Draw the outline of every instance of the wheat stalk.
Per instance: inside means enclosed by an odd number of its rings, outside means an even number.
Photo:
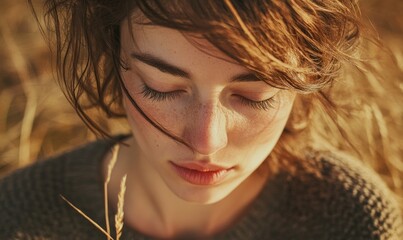
[[[127,174],[125,174],[122,179],[121,181],[119,194],[118,197],[118,203],[117,212],[115,216],[115,220],[116,236],[116,240],[119,240],[122,233],[123,225],[124,225],[123,220],[124,216],[124,212],[123,208],[124,204],[124,197],[126,189],[126,182]]]
[[[70,205],[75,210],[89,221],[97,228],[107,236],[107,240],[114,240],[110,234],[109,212],[108,205],[108,190],[107,186],[111,179],[112,171],[116,163],[119,149],[119,145],[116,145],[112,151],[112,158],[108,164],[107,175],[104,184],[104,190],[105,214],[106,226],[107,230],[106,231],[101,227],[94,221],[78,208],[76,207],[63,196],[61,194],[60,197]],[[120,189],[118,196],[118,201],[117,212],[115,216],[116,240],[120,239],[122,232],[124,223],[123,222],[124,213],[123,209],[124,203],[124,197],[126,189],[126,182],[127,174],[125,174],[121,180]]]
[[[85,218],[90,222],[103,233],[110,239],[114,240],[110,235],[109,233],[108,233],[94,221],[78,208],[75,206],[62,195],[59,196],[66,202],[74,209]]]
[[[105,217],[106,227],[108,234],[109,236],[110,234],[110,226],[109,219],[108,200],[108,183],[110,182],[112,171],[115,165],[117,160],[117,156],[119,151],[119,146],[118,144],[114,146],[112,152],[112,157],[108,165],[107,177],[104,183],[104,203]],[[111,239],[109,238],[107,238],[107,240]]]

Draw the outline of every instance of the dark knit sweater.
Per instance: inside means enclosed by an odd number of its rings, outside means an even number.
[[[232,228],[214,237],[214,239],[263,239],[272,240],[303,239],[338,240],[402,239],[402,221],[396,202],[391,196],[386,187],[376,174],[348,157],[338,154],[320,152],[306,158],[318,167],[324,178],[320,178],[308,173],[302,178],[280,172],[269,181],[247,212]],[[18,171],[0,181],[0,239],[106,239],[103,234],[61,199],[60,193],[104,228],[103,185],[101,177],[101,161],[105,153],[112,146],[113,142],[104,140],[93,143]],[[121,239],[151,239],[135,231],[125,227]]]

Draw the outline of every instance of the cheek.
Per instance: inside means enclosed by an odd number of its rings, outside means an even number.
[[[137,140],[137,142],[142,149],[157,148],[161,149],[165,147],[165,148],[169,148],[169,143],[174,143],[174,141],[161,132],[142,116],[132,104],[130,100],[125,95],[124,100],[124,106],[127,116],[127,118],[133,133],[133,135]],[[175,135],[177,130],[173,128],[179,125],[177,120],[179,117],[176,110],[172,109],[165,109],[161,107],[156,104],[151,103],[147,103],[139,98],[136,98],[135,101],[140,107],[148,118],[153,122],[161,126],[169,132]]]
[[[245,119],[244,123],[239,123],[234,129],[235,134],[238,136],[238,147],[243,147],[240,145],[267,145],[267,143],[274,142],[275,144],[283,131],[290,114],[295,96],[295,94],[290,93],[286,93],[281,95],[281,101],[279,105],[276,109],[271,112],[258,112],[254,115],[248,117],[250,118]]]
[[[127,117],[128,122],[132,131],[134,138],[138,141],[136,141],[140,146],[143,149],[151,144],[156,144],[158,136],[156,133],[158,130],[153,127],[137,110],[132,104],[130,100],[125,95],[123,102]]]

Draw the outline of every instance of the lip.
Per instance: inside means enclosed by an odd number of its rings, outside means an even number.
[[[233,168],[227,168],[215,165],[209,164],[186,163],[182,163],[178,164],[176,163],[170,162],[172,167],[179,176],[186,181],[192,184],[199,185],[214,185],[224,180],[224,179],[229,173]]]

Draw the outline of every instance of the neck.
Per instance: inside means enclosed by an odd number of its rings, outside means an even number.
[[[117,196],[119,192],[120,180],[124,174],[128,174],[127,180],[124,211],[125,217],[125,224],[129,227],[150,236],[161,238],[176,238],[185,236],[194,238],[199,237],[207,237],[213,235],[226,229],[233,225],[243,214],[248,205],[255,199],[266,181],[267,177],[257,174],[253,174],[240,184],[236,189],[223,199],[215,203],[209,204],[192,203],[184,200],[175,195],[166,185],[156,171],[148,164],[134,157],[140,155],[133,152],[133,142],[132,138],[128,143],[130,148],[122,147],[114,170],[109,188],[109,199],[111,206],[117,206]],[[108,156],[104,162],[104,170],[107,170]]]

